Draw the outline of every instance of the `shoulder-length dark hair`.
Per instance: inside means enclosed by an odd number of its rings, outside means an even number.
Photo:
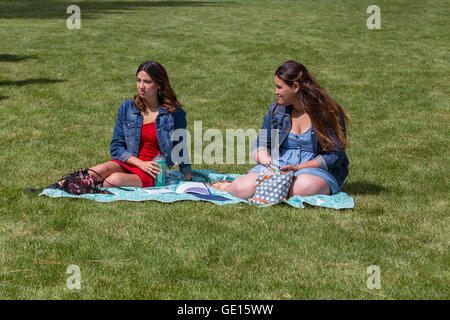
[[[339,143],[345,151],[347,144],[344,126],[348,122],[348,118],[341,106],[328,94],[326,90],[319,85],[306,68],[305,66],[295,61],[289,60],[275,70],[275,75],[286,83],[287,85],[292,86],[294,82],[298,82],[300,86],[299,94],[300,102],[306,112],[310,118],[313,126],[316,132],[318,141],[324,150],[337,150]],[[330,135],[330,127],[335,132],[336,136],[339,141],[335,141]]]
[[[167,73],[163,66],[158,63],[154,61],[145,61],[137,68],[136,77],[139,72],[144,71],[150,76],[153,81],[157,83],[160,87],[158,95],[159,103],[160,107],[166,109],[170,113],[175,113],[178,108],[181,108],[181,105],[178,101],[176,95],[174,91],[171,87]],[[143,111],[147,108],[147,102],[138,95],[135,95],[134,100],[135,105],[139,110]]]

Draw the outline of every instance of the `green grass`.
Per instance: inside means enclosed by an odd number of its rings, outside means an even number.
[[[73,2],[61,1],[0,1],[0,165],[0,299],[449,299],[449,266],[449,74],[448,1],[376,1],[381,10],[381,30],[366,29],[367,8],[373,1],[241,1],[78,1],[82,19],[80,31],[66,29],[66,8]],[[273,71],[288,58],[301,61],[346,110],[350,116],[349,141],[350,173],[344,190],[355,199],[355,209],[342,211],[312,207],[298,210],[284,204],[262,209],[241,204],[220,207],[204,202],[179,202],[168,204],[153,202],[118,202],[103,204],[85,200],[54,199],[22,193],[25,187],[48,185],[69,171],[109,160],[109,145],[119,103],[135,94],[134,72],[144,59],[162,62],[187,113],[191,135],[194,121],[203,121],[203,130],[216,127],[224,133],[227,128],[258,129],[269,104],[274,100]],[[67,267],[72,264],[81,267],[82,290],[66,289]],[[375,264],[381,269],[381,290],[368,290],[366,268]],[[193,165],[222,172],[243,173],[252,165],[210,165]]]

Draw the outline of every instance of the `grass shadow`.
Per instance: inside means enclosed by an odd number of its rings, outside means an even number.
[[[0,54],[0,62],[17,62],[30,59],[37,59],[39,58],[35,55],[20,55],[4,54]]]
[[[0,86],[21,86],[37,84],[47,84],[54,83],[65,82],[68,80],[49,79],[43,78],[45,79],[34,79],[22,80],[4,81],[0,81]]]
[[[0,96],[0,101],[8,99],[8,97],[6,96]]]
[[[343,187],[343,191],[351,195],[372,195],[379,194],[382,192],[387,191],[387,189],[381,186],[374,184],[365,182],[361,182],[359,181],[357,182],[351,182],[345,183]]]
[[[120,13],[120,11],[135,11],[141,9],[160,7],[218,7],[232,4],[234,2],[222,1],[88,1],[76,3],[80,8],[81,14],[81,19],[95,18],[96,14]],[[9,19],[67,19],[69,16],[66,11],[70,3],[66,1],[51,1],[41,0],[24,3],[19,1],[11,2],[13,1],[0,0],[0,18]]]

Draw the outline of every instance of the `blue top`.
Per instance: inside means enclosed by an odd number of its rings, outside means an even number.
[[[311,134],[312,127],[302,134],[296,134],[289,132],[286,139],[285,138],[280,148],[280,158],[273,158],[273,163],[281,167],[288,165],[297,165],[311,160],[315,158],[315,156],[312,143]],[[321,168],[304,168],[294,172],[295,176],[302,174],[309,174],[321,177],[323,179],[328,183],[332,194],[338,193],[341,189],[343,185],[339,185],[334,176],[329,172]],[[248,172],[260,173],[267,169],[264,165],[257,165]]]
[[[291,115],[292,106],[282,106],[275,102],[270,105],[267,115],[265,115],[261,129],[252,149],[254,156],[258,150],[268,150],[273,159],[277,157],[277,153],[281,153],[281,146],[288,136],[292,126]],[[324,151],[318,142],[316,133],[314,127],[311,127],[309,131],[313,156],[310,160],[315,159],[319,162],[320,168],[330,173],[335,178],[339,185],[343,184],[348,174],[348,169],[349,161],[343,147],[340,145],[336,135],[332,128],[328,129],[331,138],[338,144],[336,149]],[[345,124],[342,118],[341,125],[345,133]]]
[[[159,146],[169,169],[173,166],[175,162],[179,164],[180,170],[183,175],[191,172],[191,168],[189,156],[186,143],[186,113],[182,108],[178,108],[174,114],[169,113],[166,109],[158,107],[159,112],[155,121],[155,125]],[[143,118],[140,111],[134,104],[134,99],[130,99],[123,102],[119,108],[113,136],[110,146],[110,151],[111,157],[125,163],[129,157],[138,155]]]
[[[284,140],[282,144],[280,149],[281,153],[279,159],[273,159],[274,164],[278,165],[280,167],[293,164],[295,165],[309,161],[315,158],[312,146],[310,128],[305,132],[301,134],[295,134],[289,131],[288,138]]]

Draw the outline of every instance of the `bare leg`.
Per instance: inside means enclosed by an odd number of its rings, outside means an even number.
[[[294,178],[289,192],[288,197],[289,198],[294,195],[305,196],[315,195],[319,194],[323,194],[327,195],[331,194],[331,190],[327,182],[322,178],[314,175],[306,174],[300,174]]]
[[[255,184],[258,177],[258,173],[249,173],[244,176],[241,176],[235,179],[232,183],[229,189],[232,195],[239,198],[243,199],[247,199],[251,198],[254,194],[255,190]]]
[[[142,183],[138,175],[130,173],[116,172],[115,172],[108,176],[106,181],[103,183],[103,187],[115,187],[130,186],[141,187]]]
[[[116,172],[127,173],[128,171],[124,169],[121,165],[114,161],[110,161],[103,163],[90,168],[94,171],[89,170],[89,173],[93,175],[96,179],[96,180],[100,182],[107,178],[111,175]],[[101,177],[98,175],[100,173]]]
[[[90,168],[95,171],[93,171],[89,170],[88,172],[93,175],[98,182],[102,182],[105,178],[107,178],[112,174],[116,172],[124,173],[128,172],[122,166],[114,161],[109,161],[95,166]],[[65,180],[62,180],[58,182],[61,187]],[[98,175],[100,174],[101,176]]]

